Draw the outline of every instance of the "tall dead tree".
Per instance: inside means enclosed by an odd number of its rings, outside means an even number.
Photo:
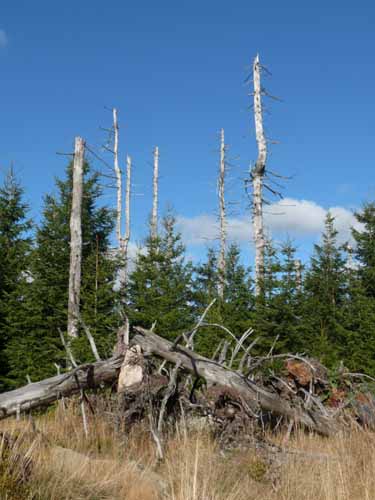
[[[117,195],[116,214],[116,236],[118,244],[119,255],[122,262],[120,270],[120,285],[121,289],[126,283],[128,267],[128,251],[130,236],[130,207],[131,185],[131,158],[127,155],[127,175],[125,201],[125,235],[122,230],[123,210],[123,173],[120,167],[119,160],[119,130],[117,109],[113,107],[113,143],[114,169],[116,180],[116,191]]]
[[[255,293],[258,297],[261,293],[264,274],[264,263],[265,241],[263,221],[263,182],[265,173],[267,156],[267,143],[264,132],[263,121],[261,74],[261,66],[258,54],[254,60],[253,66],[254,100],[254,112],[256,139],[258,150],[258,156],[255,164],[251,171],[251,175],[253,187],[253,235],[255,246]]]
[[[126,223],[124,241],[124,272],[125,276],[124,277],[125,282],[127,281],[128,269],[128,250],[131,232],[130,217],[130,212],[131,190],[131,174],[132,164],[131,157],[127,154],[127,170],[126,183],[125,206],[125,217]]]
[[[123,251],[122,223],[122,172],[119,165],[118,153],[119,137],[119,131],[117,113],[117,109],[113,107],[113,123],[114,143],[113,147],[114,163],[114,168],[116,179],[117,202],[116,217],[116,235],[120,251]]]
[[[218,182],[219,213],[220,229],[220,249],[218,265],[219,276],[218,291],[218,295],[222,300],[224,297],[225,273],[226,269],[226,243],[227,233],[226,216],[225,193],[225,176],[226,172],[225,157],[225,150],[226,152],[225,142],[224,129],[221,129],[220,138],[220,158]]]
[[[83,170],[85,143],[81,137],[76,137],[75,142],[73,169],[72,203],[70,221],[70,257],[69,280],[68,309],[68,317],[67,334],[70,339],[78,336],[80,309],[81,266],[82,252],[82,223],[81,219],[82,215],[83,177]]]
[[[153,201],[151,221],[151,237],[154,241],[157,237],[158,233],[158,192],[159,170],[159,148],[156,146],[154,150],[153,178]]]

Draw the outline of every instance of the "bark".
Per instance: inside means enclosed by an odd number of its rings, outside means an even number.
[[[141,347],[145,355],[155,355],[175,364],[180,363],[182,367],[198,377],[202,377],[210,384],[216,384],[235,391],[239,394],[254,413],[259,411],[268,412],[285,417],[323,435],[331,435],[335,430],[334,422],[330,419],[317,412],[305,410],[301,408],[294,408],[286,401],[249,380],[238,373],[221,366],[217,363],[198,355],[189,349],[178,346],[173,350],[173,344],[151,332],[140,327],[135,327],[136,333],[131,342]]]
[[[153,202],[151,222],[151,238],[155,240],[158,234],[158,191],[159,169],[159,148],[155,146],[154,155],[154,159],[153,182]]]
[[[251,172],[253,185],[253,234],[255,246],[255,293],[258,297],[261,293],[264,274],[264,257],[265,243],[263,221],[263,201],[262,197],[263,187],[263,180],[265,172],[267,156],[267,144],[264,132],[263,123],[263,116],[261,95],[262,93],[260,72],[261,68],[258,54],[254,60],[253,67],[254,95],[254,113],[256,137],[258,152],[258,157],[255,165]]]
[[[67,333],[69,338],[74,338],[78,336],[78,329],[80,306],[81,267],[82,249],[82,220],[81,222],[82,210],[83,180],[83,165],[85,144],[82,138],[76,136],[75,143],[75,148],[73,168],[73,180],[72,203],[70,222],[70,258],[69,281],[68,310],[68,320]]]
[[[51,404],[62,397],[77,393],[83,389],[94,388],[104,383],[110,383],[117,379],[119,369],[123,360],[123,356],[118,356],[104,361],[83,365],[64,374],[55,376],[41,381],[29,384],[18,389],[0,394],[0,419],[15,415],[19,412],[30,410]]]
[[[218,183],[219,210],[220,228],[220,250],[218,266],[219,275],[218,292],[219,297],[223,300],[224,296],[225,275],[226,267],[226,235],[227,237],[226,218],[225,193],[225,146],[224,129],[221,129],[220,140],[220,163]]]

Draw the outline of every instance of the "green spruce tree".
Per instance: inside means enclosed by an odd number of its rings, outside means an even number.
[[[149,328],[155,323],[155,332],[168,339],[173,339],[191,326],[193,318],[191,309],[192,291],[192,263],[186,263],[184,256],[185,248],[181,241],[181,236],[175,229],[175,217],[169,212],[162,220],[162,231],[160,236],[156,238],[148,237],[144,248],[139,251],[136,260],[135,269],[131,275],[129,286],[129,295],[128,314],[132,324]]]
[[[31,221],[27,219],[28,206],[23,200],[23,189],[15,177],[13,169],[10,169],[6,176],[3,184],[0,189],[0,391],[9,385],[8,374],[9,368],[5,354],[6,347],[11,340],[8,326],[11,320],[13,299],[16,290],[27,278],[29,271],[29,259],[31,247],[31,238],[29,233],[31,229]]]
[[[364,372],[375,377],[375,285],[373,281],[375,277],[375,203],[366,203],[362,210],[355,214],[357,221],[362,225],[361,229],[351,229],[356,244],[353,251],[349,249],[348,275],[349,279],[349,294],[345,314],[345,323],[348,333],[344,346],[344,363],[350,370]],[[354,255],[355,261],[351,260]]]
[[[304,309],[304,335],[306,347],[310,353],[318,357],[330,367],[342,359],[343,351],[347,335],[344,318],[346,304],[348,296],[348,280],[347,269],[342,246],[338,244],[337,239],[338,233],[334,226],[334,217],[328,212],[325,222],[325,230],[322,236],[322,243],[314,246],[314,253],[311,259],[310,267],[306,275],[305,284],[306,303]]]
[[[23,383],[27,374],[34,380],[49,376],[55,371],[54,362],[64,366],[66,356],[60,338],[60,332],[66,332],[70,251],[70,231],[69,227],[71,204],[72,178],[72,164],[68,168],[65,180],[56,179],[57,195],[46,195],[41,225],[36,231],[36,243],[30,265],[30,278],[19,287],[18,292],[14,297],[14,306],[8,326],[10,341],[7,347],[7,358],[15,384]],[[115,277],[115,263],[109,256],[109,239],[113,226],[113,213],[105,207],[98,207],[101,190],[97,174],[91,174],[89,166],[86,162],[82,212],[82,238],[83,242],[81,304],[82,317],[91,331],[102,353],[107,355],[109,346],[115,341],[112,329],[116,321],[114,312],[115,298],[113,289]],[[72,346],[78,362],[93,359],[85,337],[82,333]]]

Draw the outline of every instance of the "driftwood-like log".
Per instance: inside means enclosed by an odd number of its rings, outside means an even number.
[[[112,382],[117,378],[119,369],[122,363],[123,356],[118,356],[107,360],[80,366],[69,372],[46,379],[39,382],[29,384],[18,389],[0,394],[0,419],[15,415],[21,412],[44,406],[50,404],[64,396],[68,396],[79,392],[83,389],[94,388],[103,383],[108,383]]]
[[[276,415],[283,416],[314,431],[326,436],[333,434],[337,428],[334,421],[318,412],[301,408],[293,408],[287,401],[259,386],[238,373],[221,366],[216,362],[198,355],[189,349],[177,346],[151,332],[140,327],[135,327],[136,335],[132,338],[132,343],[140,345],[145,355],[155,355],[175,364],[180,363],[181,367],[198,376],[204,378],[209,384],[217,384],[235,391],[244,401],[249,408],[255,413],[259,411],[272,413]]]
[[[140,346],[145,356],[156,356],[177,365],[198,377],[204,378],[208,384],[220,386],[227,389],[238,396],[244,406],[253,414],[270,413],[284,417],[294,422],[326,436],[333,434],[337,430],[337,425],[333,419],[315,409],[315,411],[301,407],[294,407],[286,400],[251,381],[239,373],[226,368],[214,361],[201,356],[186,348],[173,344],[150,331],[139,327],[135,327],[136,334],[130,344]],[[49,404],[64,396],[68,396],[88,388],[94,388],[104,383],[111,383],[117,379],[124,356],[122,354],[107,360],[80,366],[67,373],[24,386],[18,389],[0,394],[0,419]]]

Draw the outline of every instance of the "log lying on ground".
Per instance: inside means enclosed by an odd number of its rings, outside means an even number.
[[[93,388],[97,387],[103,383],[109,383],[114,381],[118,375],[118,371],[122,363],[123,356],[117,356],[104,361],[79,366],[75,369],[69,372],[46,379],[39,382],[29,384],[18,389],[0,394],[0,419],[2,419],[29,410],[44,406],[50,404],[64,396],[68,396],[78,392],[82,389]]]
[[[135,327],[136,334],[132,340],[132,344],[141,346],[145,355],[157,356],[172,363],[180,363],[181,367],[198,376],[204,378],[209,384],[217,384],[235,391],[243,399],[245,404],[255,413],[259,411],[267,412],[284,417],[326,436],[333,434],[337,429],[334,420],[318,412],[301,408],[294,408],[276,394],[270,392],[254,383],[238,373],[228,369],[211,360],[198,355],[189,349],[177,346],[153,333],[140,327]]]
[[[177,346],[149,331],[135,326],[136,334],[133,338],[131,344],[140,346],[145,355],[156,356],[173,363],[179,363],[182,368],[197,376],[204,378],[209,384],[216,384],[233,391],[243,400],[244,405],[251,413],[267,412],[284,417],[296,423],[302,425],[323,435],[330,435],[336,431],[337,425],[334,420],[319,412],[300,407],[294,408],[289,402],[284,400],[277,395],[261,387],[238,373],[224,367],[213,361],[198,355],[189,349]],[[0,419],[26,411],[50,404],[62,397],[76,393],[83,389],[94,388],[103,383],[111,383],[116,380],[123,360],[123,354],[110,359],[80,366],[70,372],[37,382],[29,384],[21,388],[0,394]]]

